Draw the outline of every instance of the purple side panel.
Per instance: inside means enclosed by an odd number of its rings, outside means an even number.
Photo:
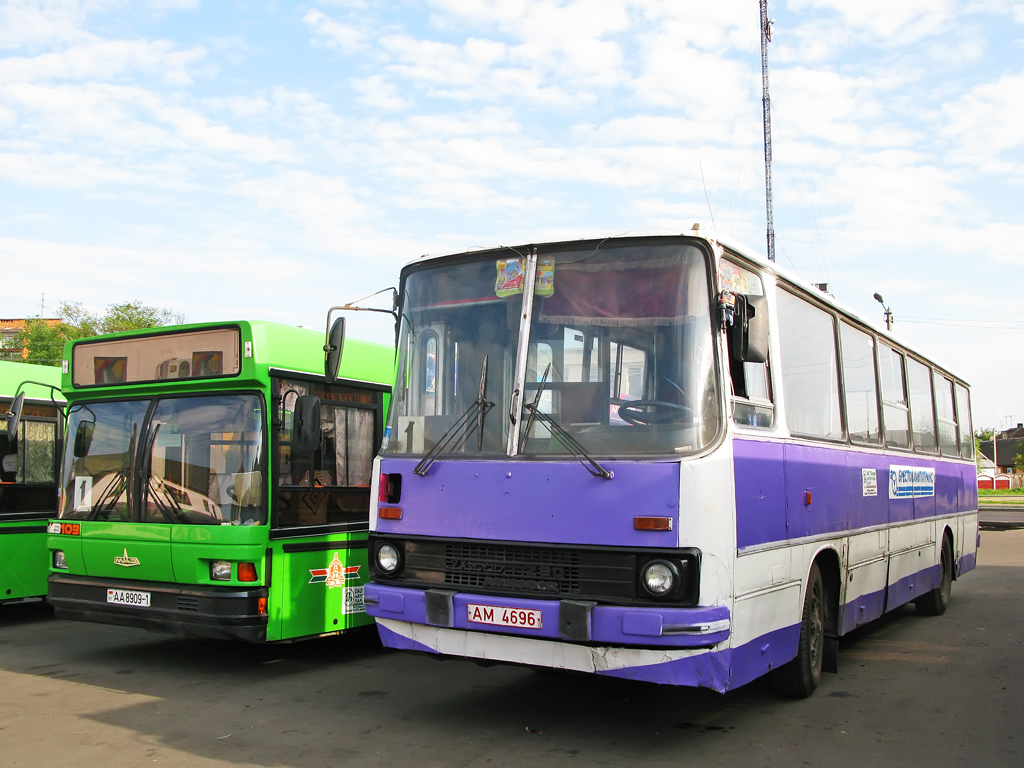
[[[412,472],[418,460],[386,458],[381,462],[381,472],[402,475],[401,520],[377,520],[377,531],[381,533],[469,538],[489,540],[672,548],[678,544],[679,465],[675,462],[605,463],[615,476],[610,480],[592,477],[578,462],[435,461],[422,478]],[[669,517],[672,529],[667,531],[635,531],[634,516]]]
[[[963,479],[959,488],[960,508],[961,512],[976,510],[978,509],[978,492],[976,467],[972,466],[960,467]]]
[[[684,658],[653,665],[610,670],[599,673],[608,676],[664,684],[711,688],[721,693],[737,688],[784,664],[795,657],[799,640],[799,624],[765,634],[737,648]]]
[[[936,564],[903,578],[892,584],[888,587],[887,611],[892,610],[921,596],[938,586],[940,574],[940,566]]]
[[[815,447],[788,443],[785,448],[785,465],[788,539],[801,538],[820,534],[840,532],[849,529],[848,514],[851,507],[851,474],[847,468],[847,451],[825,450]],[[858,475],[858,492],[860,492],[860,480]]]
[[[832,533],[854,532],[860,529],[965,512],[977,508],[977,492],[973,469],[963,464],[911,455],[891,455],[863,452],[844,447],[816,446],[736,439],[734,443],[734,464],[736,483],[737,547],[743,548]],[[935,497],[889,499],[889,469],[890,465],[934,467],[936,472]],[[866,495],[864,470],[874,470],[877,486],[876,495]]]
[[[736,492],[737,547],[742,548],[766,542],[787,540],[785,504],[785,477],[781,469],[783,465],[783,444],[768,442],[736,440],[734,444],[734,468]]]
[[[886,589],[876,591],[860,596],[842,606],[841,613],[842,614],[840,635],[844,635],[855,628],[882,616],[886,609]]]
[[[963,555],[959,560],[957,567],[957,576],[961,575],[975,568],[976,566],[977,554],[976,551]]]

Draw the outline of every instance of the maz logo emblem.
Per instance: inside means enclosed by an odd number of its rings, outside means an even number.
[[[139,559],[135,557],[128,556],[126,548],[125,548],[122,556],[116,556],[113,561],[116,565],[127,567],[132,567],[141,565]]]

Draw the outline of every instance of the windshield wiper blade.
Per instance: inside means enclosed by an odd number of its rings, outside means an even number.
[[[524,404],[524,410],[528,410],[530,413],[521,441],[520,450],[524,450],[529,438],[531,430],[538,412],[538,405],[546,386],[547,380],[551,367],[551,363],[548,363],[532,403],[528,406]]]
[[[170,523],[180,522],[185,523],[191,522],[183,514],[183,509],[171,490],[163,480],[153,475],[148,475],[146,499],[152,499],[157,508]]]
[[[538,409],[536,399],[534,403],[524,405],[524,409],[530,412],[530,424],[535,417],[547,426],[552,436],[571,454],[578,460],[592,476],[612,480],[615,473],[605,468],[594,459],[581,444],[552,417]]]
[[[105,512],[109,512],[114,506],[124,491],[127,485],[129,470],[125,468],[117,471],[100,496],[90,510],[88,519],[94,520],[99,518]]]
[[[460,450],[474,431],[478,431],[478,451],[482,450],[484,420],[487,413],[494,407],[494,403],[486,400],[488,357],[484,355],[477,398],[473,403],[445,432],[434,446],[414,468],[414,474],[424,476],[429,468],[443,451],[451,445],[456,444]]]

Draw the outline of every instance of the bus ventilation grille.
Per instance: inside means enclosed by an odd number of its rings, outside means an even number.
[[[180,611],[184,611],[199,612],[199,602],[198,598],[192,597],[187,597],[179,596],[177,599],[177,609]]]
[[[451,586],[484,589],[497,589],[528,592],[540,592],[564,595],[576,595],[580,593],[580,559],[577,551],[452,543],[445,547],[445,583]]]

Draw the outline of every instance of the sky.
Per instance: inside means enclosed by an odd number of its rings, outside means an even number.
[[[397,284],[400,267],[424,254],[583,237],[689,230],[693,223],[764,253],[766,236],[759,3],[755,0],[320,0],[0,0],[0,317],[51,317],[65,300],[101,314],[110,304],[134,300],[181,314],[189,322],[260,318],[321,329],[328,309]],[[836,298],[875,324],[884,324],[878,292],[893,312],[895,335],[971,383],[975,427],[1004,428],[1024,421],[1024,204],[1024,4],[1011,0],[774,0],[769,48],[776,248],[778,265],[810,282],[826,282]],[[387,315],[349,315],[349,336],[385,341],[393,337]]]

